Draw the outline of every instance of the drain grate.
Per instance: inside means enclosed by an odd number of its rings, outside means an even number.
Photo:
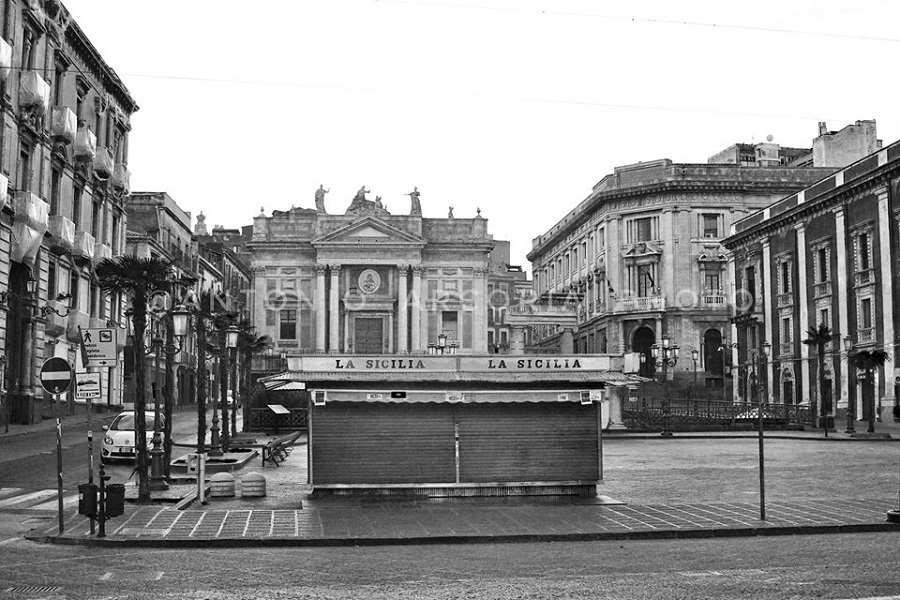
[[[163,575],[163,572],[150,571],[150,572],[115,572],[108,572],[100,577],[100,581],[156,581],[161,579]]]
[[[50,593],[59,591],[61,588],[58,586],[15,586],[6,589],[5,593],[17,593],[21,594],[28,593]]]

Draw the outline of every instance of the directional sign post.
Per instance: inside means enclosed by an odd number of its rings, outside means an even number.
[[[65,359],[58,357],[52,357],[44,361],[40,374],[40,378],[42,386],[47,393],[54,395],[60,395],[66,392],[72,383],[72,370],[71,366]]]
[[[113,328],[97,328],[93,329],[86,329],[81,331],[82,339],[83,362],[85,367],[112,367],[116,366],[118,352],[117,345],[117,330]]]

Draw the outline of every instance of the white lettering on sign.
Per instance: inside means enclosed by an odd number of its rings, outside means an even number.
[[[339,358],[329,357],[296,357],[291,364],[291,371],[318,372],[374,371],[385,372],[418,371],[441,372],[480,372],[503,371],[529,372],[566,371],[600,371],[613,369],[609,356],[539,356],[527,357],[494,355],[492,356],[428,356],[424,357],[348,356]]]

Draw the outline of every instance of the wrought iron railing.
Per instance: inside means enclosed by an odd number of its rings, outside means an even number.
[[[626,400],[623,405],[623,418],[627,428],[633,430],[649,430],[668,429],[676,431],[680,430],[717,429],[744,429],[757,426],[758,408],[756,403],[745,404],[707,400],[648,398]],[[773,403],[763,403],[763,423],[765,428],[773,429],[796,426],[809,426],[813,424],[808,406]]]
[[[289,414],[277,414],[267,407],[259,408],[250,408],[250,418],[248,431],[253,432],[257,432],[306,429],[308,426],[308,412],[307,408],[289,408]]]

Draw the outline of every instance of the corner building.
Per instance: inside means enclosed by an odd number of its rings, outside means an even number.
[[[486,218],[424,218],[414,204],[408,215],[392,215],[379,204],[358,194],[344,214],[335,215],[319,210],[298,208],[255,217],[250,241],[253,321],[259,335],[269,335],[277,349],[290,355],[320,353],[383,354],[427,353],[430,345],[437,346],[442,333],[446,351],[466,354],[487,352],[487,302],[488,256],[494,245]]]

